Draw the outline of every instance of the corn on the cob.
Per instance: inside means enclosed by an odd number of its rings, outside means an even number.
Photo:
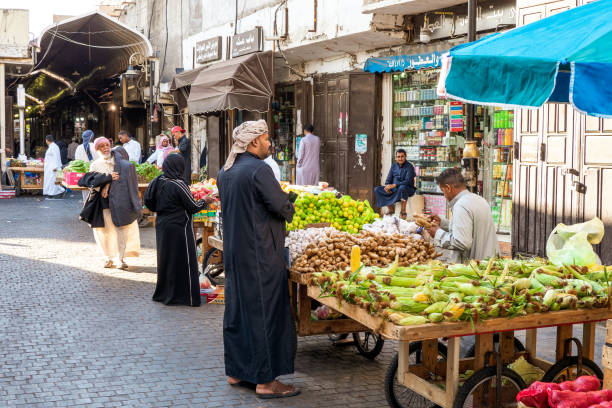
[[[406,326],[422,324],[424,324],[428,322],[427,318],[423,316],[414,315],[410,315],[399,321],[399,325]]]
[[[357,271],[361,265],[361,250],[359,246],[358,245],[354,245],[351,250],[350,261],[351,272],[353,272],[353,273]]]

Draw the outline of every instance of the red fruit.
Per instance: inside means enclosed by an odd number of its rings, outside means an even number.
[[[608,401],[612,401],[612,390],[607,390],[584,392],[576,392],[568,390],[549,390],[548,395],[548,403],[551,408],[587,408],[600,403]]]
[[[537,408],[548,408],[548,390],[559,390],[559,384],[553,383],[548,383],[536,381],[526,389],[520,391],[516,398],[518,402],[520,402],[527,406]]]

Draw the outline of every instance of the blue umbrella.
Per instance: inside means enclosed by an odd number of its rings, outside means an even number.
[[[502,33],[493,34],[478,41],[457,46],[450,50],[449,68],[444,82],[446,94],[452,98],[472,103],[513,107],[539,107],[548,102],[569,102],[580,112],[593,116],[612,117],[612,0],[599,0]]]

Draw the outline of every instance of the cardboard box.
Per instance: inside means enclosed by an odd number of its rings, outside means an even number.
[[[2,190],[4,191],[0,191],[0,199],[10,199],[15,197],[15,191],[13,190]]]

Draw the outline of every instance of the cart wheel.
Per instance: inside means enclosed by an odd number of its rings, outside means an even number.
[[[582,357],[582,368],[581,372],[578,372],[578,357],[574,356],[571,357],[567,357],[560,360],[550,367],[541,380],[543,382],[552,382],[559,383],[565,381],[571,381],[582,375],[596,375],[603,382],[603,372],[596,363],[589,359]]]
[[[353,333],[353,337],[355,345],[361,355],[369,359],[373,359],[380,354],[384,344],[384,341],[381,336],[375,334],[370,332],[359,332],[357,333]]]
[[[330,341],[335,342],[341,341],[346,339],[348,336],[347,332],[342,334],[328,334],[328,337]]]
[[[422,408],[438,407],[437,405],[406,387],[398,383],[397,379],[398,359],[398,354],[396,353],[386,372],[385,381],[385,393],[386,399],[390,407],[395,408]],[[422,342],[412,342],[409,347],[409,364],[414,365],[422,362],[422,356],[421,352],[422,346]],[[438,360],[445,360],[447,356],[447,347],[438,341]]]
[[[205,269],[209,262],[211,257],[220,251],[216,248],[212,248],[210,249],[209,249],[204,257],[203,262],[203,266]]]
[[[496,367],[487,367],[478,371],[468,378],[458,391],[453,404],[453,408],[491,407],[495,407],[497,403],[496,372]],[[501,387],[500,407],[512,407],[516,406],[516,395],[527,386],[518,373],[508,368],[502,366],[501,371],[502,382]]]
[[[525,348],[521,341],[518,338],[514,337],[514,348],[515,352],[521,352],[525,351]],[[494,333],[493,336],[493,341],[495,350],[499,349],[499,333]],[[465,355],[466,358],[474,357],[475,355],[475,344],[468,349],[468,350]]]

